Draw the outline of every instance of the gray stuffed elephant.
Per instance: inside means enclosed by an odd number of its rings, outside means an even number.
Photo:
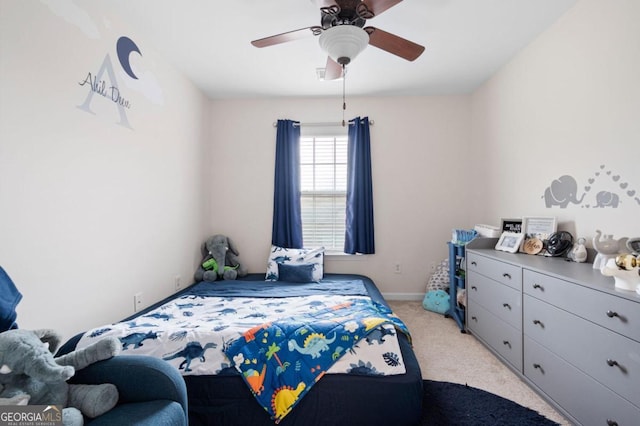
[[[63,407],[62,420],[64,425],[83,425],[83,415],[93,418],[105,413],[116,405],[119,397],[117,389],[113,384],[83,385],[72,385],[66,382],[78,370],[86,367],[98,361],[110,358],[118,353],[121,346],[117,338],[105,338],[85,348],[80,349],[55,359],[53,354],[61,340],[59,334],[52,330],[32,330],[14,329],[0,333],[0,401],[27,401],[31,405],[59,405]]]
[[[217,234],[207,239],[203,244],[201,250],[203,255],[203,259],[198,268],[194,277],[196,282],[203,281],[215,281],[219,279],[230,280],[234,280],[239,277],[243,277],[247,275],[247,269],[241,265],[237,257],[239,253],[235,246],[229,238],[221,234]]]

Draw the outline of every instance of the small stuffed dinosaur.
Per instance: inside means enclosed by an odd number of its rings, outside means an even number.
[[[0,333],[0,403],[22,402],[27,401],[31,405],[59,405],[63,407],[63,424],[71,426],[83,425],[83,415],[92,418],[97,417],[113,408],[118,402],[119,395],[116,387],[112,384],[84,385],[66,383],[68,379],[74,375],[75,371],[86,367],[98,361],[110,358],[118,354],[121,346],[117,338],[105,338],[87,347],[56,358],[53,354],[61,341],[60,334],[48,329],[31,331],[20,329],[13,329]]]

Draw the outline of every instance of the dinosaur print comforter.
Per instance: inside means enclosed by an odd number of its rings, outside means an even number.
[[[397,327],[403,329],[402,323],[387,312],[381,312],[386,321],[369,321],[363,330],[356,320],[348,321],[345,309],[333,309],[346,303],[358,307],[369,305],[371,309],[384,309],[381,305],[376,307],[357,282],[348,283],[345,291],[344,282],[331,291],[332,283],[324,283],[322,289],[311,289],[318,284],[291,286],[291,291],[283,298],[281,290],[264,283],[198,283],[181,295],[131,320],[95,328],[84,333],[76,347],[80,348],[106,336],[116,336],[122,343],[122,353],[154,356],[165,360],[178,368],[183,375],[205,375],[226,374],[235,367],[227,354],[240,355],[239,342],[258,330],[263,334],[256,336],[256,343],[266,341],[268,346],[255,351],[263,351],[262,357],[277,364],[273,373],[299,370],[309,359],[314,365],[312,375],[314,381],[326,373],[382,375],[404,374],[405,370],[396,334]],[[325,319],[331,311],[346,319],[342,329],[329,332],[314,328],[306,332],[301,328],[293,339],[271,346],[278,331],[271,331],[265,324],[288,331],[287,323],[293,319],[313,318],[314,313]],[[246,368],[239,368],[245,380],[255,392],[268,392],[263,379],[269,370],[258,363],[258,354],[242,353],[248,363],[238,362]],[[289,385],[269,379],[269,383],[274,383],[274,391]],[[304,388],[309,389],[313,383],[306,383]],[[349,295],[334,294],[345,292]],[[280,401],[286,393],[281,393]]]
[[[385,307],[364,298],[351,298],[346,302],[314,310],[282,320],[267,323],[249,330],[227,347],[225,352],[240,372],[256,398],[276,423],[283,419],[320,378],[347,352],[355,353],[355,348],[363,338],[369,344],[375,340],[382,342],[385,335],[395,335],[394,327],[408,334],[406,326]],[[388,366],[399,366],[398,351],[382,353],[382,358]],[[371,370],[370,361],[359,360],[357,364],[352,364],[354,371],[361,366],[366,372]]]

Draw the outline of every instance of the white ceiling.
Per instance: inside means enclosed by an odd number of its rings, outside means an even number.
[[[109,0],[108,7],[151,43],[156,51],[171,62],[211,98],[300,97],[341,96],[342,81],[318,81],[315,68],[323,68],[327,60],[314,37],[260,49],[249,44],[252,40],[320,24],[320,12],[311,0]],[[415,62],[409,62],[369,45],[348,67],[346,83],[348,96],[432,95],[469,93],[484,82],[519,51],[557,20],[577,0],[405,0],[368,21],[366,26],[373,26],[423,45],[427,48]]]

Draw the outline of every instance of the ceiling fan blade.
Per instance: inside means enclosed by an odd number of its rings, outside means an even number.
[[[297,40],[305,38],[309,36],[317,35],[320,33],[315,29],[318,27],[308,27],[300,29],[252,41],[251,44],[256,47],[261,48],[283,43]]]
[[[383,12],[401,2],[403,0],[363,0],[367,7],[375,16],[379,15]]]
[[[325,73],[324,80],[332,80],[339,79],[343,75],[343,70],[342,66],[329,57],[328,56],[327,61],[325,68]]]
[[[365,29],[369,35],[369,44],[410,61],[413,61],[421,55],[425,49],[425,47],[398,36],[373,27],[366,27]]]

